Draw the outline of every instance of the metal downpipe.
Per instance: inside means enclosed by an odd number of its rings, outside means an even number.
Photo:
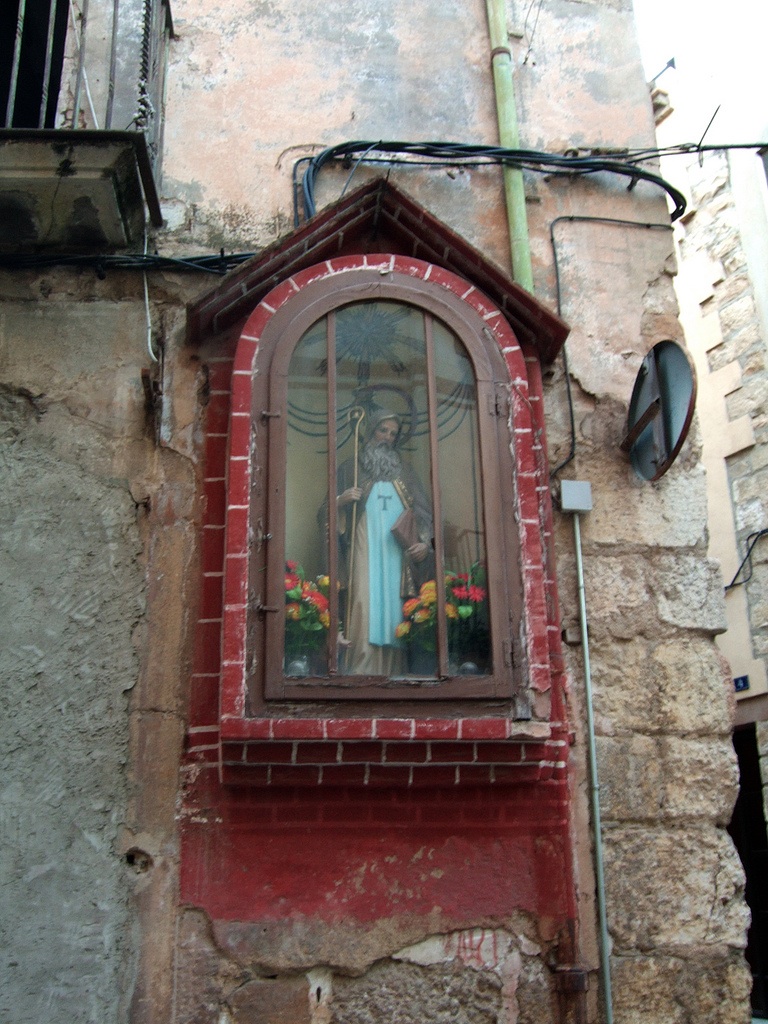
[[[594,838],[594,853],[600,945],[601,977],[606,1024],[613,1024],[613,1011],[609,948],[602,843],[602,833],[597,766],[589,643],[579,513],[573,512],[575,550],[578,586],[579,614],[584,666],[588,748],[590,800]]]
[[[519,135],[511,56],[506,21],[506,0],[486,0],[487,15],[491,47],[491,57],[500,144],[506,148],[519,149]],[[533,295],[534,290],[523,176],[521,169],[504,166],[503,176],[509,231],[513,279]]]
[[[613,1024],[613,1010],[602,845],[602,829],[600,812],[591,674],[579,516],[577,511],[573,516],[577,567],[580,626],[584,656],[591,808],[594,836],[596,880],[600,941],[601,976],[606,1024]],[[511,55],[506,22],[506,0],[486,0],[499,134],[499,141],[504,148],[517,149],[520,145]],[[520,169],[503,167],[512,267],[514,280],[532,294],[534,290],[523,176]]]

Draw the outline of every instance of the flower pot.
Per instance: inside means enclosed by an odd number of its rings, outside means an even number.
[[[285,663],[285,676],[302,678],[310,675],[310,658],[306,655],[299,655],[297,656],[286,656]]]
[[[408,674],[421,677],[432,677],[436,675],[437,669],[437,660],[435,652],[414,644],[408,646],[407,655],[407,660]]]

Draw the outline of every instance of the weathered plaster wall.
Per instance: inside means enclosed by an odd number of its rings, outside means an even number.
[[[227,1020],[233,1024],[276,1022],[296,1024],[366,1024],[391,1019],[410,1024],[425,1020],[469,1024],[495,1024],[500,1021],[517,1021],[521,1024],[552,1024],[560,1018],[550,992],[535,926],[522,918],[511,924],[510,930],[489,928],[442,933],[417,944],[398,948],[362,973],[338,973],[326,967],[277,975],[258,976],[220,951],[205,916],[190,910],[183,917],[179,934],[180,949],[185,951],[176,1012],[179,1021]]]
[[[5,955],[2,1013],[10,1021],[114,1019],[136,967],[136,941],[129,922],[129,873],[117,853],[128,797],[128,694],[139,669],[134,637],[145,610],[135,503],[127,481],[112,463],[109,440],[130,428],[128,363],[118,357],[121,339],[104,337],[114,331],[114,305],[76,306],[53,300],[45,306],[30,302],[4,309],[0,323],[0,360],[3,365],[2,404],[2,656],[6,710],[3,719],[2,818],[6,853],[1,917]]]
[[[10,1022],[126,1020],[139,971],[141,937],[136,918],[137,901],[148,911],[176,889],[166,862],[174,847],[173,816],[181,735],[180,703],[182,667],[173,650],[174,637],[156,638],[183,619],[183,521],[192,519],[196,503],[194,477],[176,454],[156,451],[147,428],[140,371],[145,361],[145,314],[140,280],[116,276],[101,285],[90,273],[77,278],[54,272],[42,277],[20,275],[5,279],[0,328],[0,464],[2,468],[0,580],[0,663],[5,681],[0,806],[4,837],[2,904],[2,1017]],[[158,575],[148,589],[145,566],[150,559]],[[171,586],[174,602],[157,600]],[[151,680],[138,682],[151,661]],[[146,619],[148,602],[155,607],[151,624]]]
[[[266,2],[215,3],[187,0],[173,9],[179,39],[173,46],[169,83],[163,194],[170,200],[166,212],[179,244],[248,249],[265,246],[293,226],[291,173],[295,160],[345,139],[405,139],[493,140],[495,136],[493,97],[488,88],[485,17],[482,3],[396,2],[385,4],[333,0],[329,3],[296,5]],[[506,242],[495,215],[501,197],[498,173],[481,170],[449,173],[444,169],[396,178],[435,212],[455,225],[459,208],[461,225],[470,240],[503,261]],[[347,172],[322,193],[323,201],[337,197]],[[360,171],[352,184],[361,184],[369,173]]]

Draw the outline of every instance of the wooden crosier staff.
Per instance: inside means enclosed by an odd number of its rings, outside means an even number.
[[[351,527],[350,550],[348,564],[348,581],[344,636],[348,640],[349,627],[352,604],[352,593],[354,566],[355,543],[357,510],[357,500],[353,503]],[[358,488],[358,470],[359,436],[360,427],[366,411],[360,406],[354,406],[349,413],[349,422],[355,421],[354,432],[353,475],[353,488]]]

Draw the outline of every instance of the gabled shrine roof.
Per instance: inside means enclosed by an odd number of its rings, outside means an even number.
[[[544,363],[553,361],[569,333],[569,326],[467,242],[403,192],[384,179],[376,179],[319,212],[316,216],[231,272],[188,307],[188,338],[194,344],[227,331],[245,318],[271,289],[298,271],[329,259],[352,254],[389,252],[429,262],[461,276],[485,293],[507,317],[519,341],[533,345]]]

